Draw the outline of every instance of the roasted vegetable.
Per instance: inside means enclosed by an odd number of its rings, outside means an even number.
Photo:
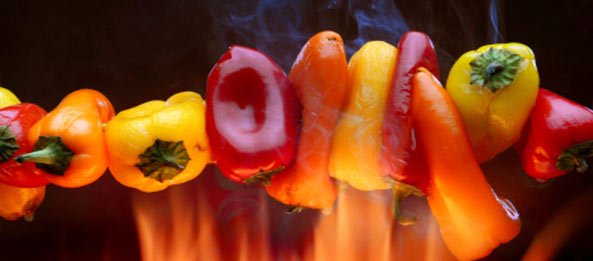
[[[288,78],[295,90],[298,98],[303,107],[302,114],[302,124],[295,161],[289,168],[278,173],[272,177],[271,185],[266,187],[267,193],[286,205],[322,209],[328,208],[332,206],[337,196],[337,189],[328,172],[329,159],[332,139],[339,114],[345,100],[347,92],[348,69],[344,47],[341,37],[336,32],[324,31],[313,36],[302,49],[293,65]]]
[[[108,122],[114,115],[113,107],[107,98],[97,90],[83,89],[69,93],[56,108],[36,123],[31,129],[28,136],[30,144],[34,144],[32,152],[20,155],[14,159],[19,163],[28,162],[34,162],[36,167],[45,171],[44,177],[54,184],[59,186],[73,188],[87,185],[97,180],[105,171],[107,167],[107,155],[102,125]]]
[[[532,111],[527,125],[525,129],[522,144],[517,147],[521,157],[521,161],[523,168],[528,175],[542,182],[555,177],[563,175],[575,169],[579,172],[584,172],[588,165],[586,160],[593,156],[593,111],[583,106],[558,95],[548,90],[540,89],[537,98],[535,106]]]
[[[145,192],[151,192],[163,190],[169,186],[186,182],[194,178],[200,174],[210,159],[210,155],[205,128],[205,102],[199,94],[192,92],[182,92],[172,96],[166,101],[150,101],[119,113],[108,123],[105,129],[105,136],[109,157],[109,168],[115,179],[125,186],[136,188]]]
[[[490,160],[519,140],[523,128],[536,99],[539,82],[539,77],[536,67],[534,54],[530,48],[522,44],[516,43],[496,44],[483,46],[476,51],[470,51],[462,55],[451,68],[446,86],[448,92],[458,109],[474,149],[477,158],[480,163]]]
[[[294,160],[300,117],[300,107],[293,89],[284,73],[275,62],[259,51],[241,46],[231,46],[214,67],[208,77],[207,91],[206,126],[213,157],[222,173],[234,181],[246,183],[261,182],[268,184],[271,176],[277,172],[285,168]]]
[[[438,223],[441,234],[450,251],[460,260],[471,260],[484,257],[501,244],[513,239],[519,232],[520,226],[519,214],[509,200],[499,198],[489,185],[482,172],[473,152],[460,116],[454,104],[438,81],[430,72],[422,68],[414,75],[413,83],[411,113],[418,140],[426,161],[431,179],[429,187],[428,202],[433,213]]]

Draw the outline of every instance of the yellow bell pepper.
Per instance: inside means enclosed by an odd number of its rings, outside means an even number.
[[[382,141],[382,126],[387,97],[393,74],[398,49],[387,43],[379,41],[372,41],[365,44],[359,51],[354,54],[349,63],[349,76],[348,83],[350,91],[349,98],[335,131],[330,158],[329,172],[332,177],[344,181],[355,188],[362,190],[372,190],[387,189],[391,186],[383,180],[379,168],[379,158]]]
[[[17,98],[15,94],[14,94],[9,90],[5,88],[1,87],[0,88],[0,108],[2,108],[14,105],[19,104],[21,103],[19,99]]]
[[[539,84],[539,77],[536,66],[534,54],[530,48],[520,43],[509,43],[505,44],[494,44],[484,46],[475,51],[470,51],[462,55],[451,68],[446,85],[447,92],[454,102],[461,115],[476,156],[480,163],[488,161],[514,144],[520,137],[521,131],[535,102]]]
[[[172,96],[166,101],[150,101],[133,108],[120,112],[107,125],[105,129],[106,142],[109,156],[109,167],[110,171],[117,181],[126,186],[135,188],[145,192],[153,192],[163,190],[169,186],[186,182],[198,176],[210,160],[210,153],[205,128],[205,102],[199,94],[192,92],[182,92]]]

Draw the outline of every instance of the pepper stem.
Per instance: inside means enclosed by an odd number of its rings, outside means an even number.
[[[580,174],[586,171],[588,167],[586,160],[591,157],[593,157],[593,140],[585,142],[576,144],[564,150],[559,156],[555,167],[562,171],[570,171],[575,168]]]
[[[152,146],[146,149],[145,152],[139,155],[139,161],[135,166],[143,173],[145,177],[152,178],[160,182],[174,178],[177,175],[184,170],[190,159],[190,158],[184,146],[182,141],[174,142],[163,141],[159,139],[156,139]]]
[[[403,183],[404,182],[394,181],[395,183],[392,190],[393,191],[392,208],[392,214],[395,220],[401,225],[406,226],[415,223],[418,219],[416,216],[408,217],[403,216],[400,212],[401,201],[405,198],[413,194],[417,196],[422,196],[424,195],[419,189],[414,186]]]
[[[481,86],[493,93],[500,89],[504,88],[512,83],[518,70],[519,63],[523,58],[516,53],[508,49],[500,48],[489,48],[486,52],[482,53],[470,62],[471,72],[471,84],[476,84]]]
[[[40,136],[38,140],[33,147],[33,152],[22,154],[15,158],[15,161],[19,163],[25,162],[34,162],[37,168],[41,169],[50,174],[63,176],[66,170],[67,170],[72,159],[75,154],[68,146],[63,143],[61,137],[57,136]]]
[[[9,126],[0,126],[0,164],[9,161],[20,148],[17,141],[15,136],[10,129]]]
[[[288,207],[285,211],[284,213],[286,214],[299,213],[304,209],[302,206],[298,205],[294,206],[288,206]]]
[[[265,185],[265,186],[269,186],[270,185],[272,176],[281,171],[284,170],[285,166],[281,164],[281,166],[275,169],[268,171],[262,171],[255,175],[244,180],[245,183],[249,185],[255,183],[261,183]]]

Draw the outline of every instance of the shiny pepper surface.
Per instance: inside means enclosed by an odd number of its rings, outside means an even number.
[[[28,136],[30,143],[35,144],[31,153],[23,154],[14,159],[18,162],[34,162],[37,167],[45,171],[44,177],[54,184],[63,187],[74,188],[87,185],[95,181],[104,174],[107,167],[107,155],[102,125],[108,122],[114,115],[114,110],[109,100],[102,94],[96,90],[82,89],[73,92],[66,96],[57,107],[36,123],[31,129]]]
[[[24,103],[6,107],[0,110],[0,135],[2,139],[0,146],[0,182],[13,186],[24,187],[38,187],[50,183],[43,175],[44,172],[36,167],[34,163],[29,162],[17,163],[14,159],[15,157],[32,151],[33,145],[28,139],[28,132],[35,123],[47,114],[47,112],[35,104]]]
[[[151,192],[163,190],[169,186],[186,182],[199,175],[210,160],[210,153],[205,128],[205,102],[199,94],[192,92],[182,92],[172,96],[166,101],[150,101],[119,113],[108,123],[105,130],[106,142],[109,151],[109,168],[111,173],[121,184],[138,189],[145,192]]]
[[[40,118],[46,114],[44,110],[37,106],[30,104],[21,104],[18,98],[11,92],[7,89],[0,87],[0,107],[2,111],[0,115],[5,126],[3,135],[5,135],[7,130],[14,131],[12,141],[8,140],[9,144],[13,145],[17,143],[19,148],[14,147],[14,154],[9,157],[10,161],[2,164],[2,182],[8,181],[13,184],[26,185],[26,188],[0,183],[0,217],[9,220],[15,220],[24,216],[26,221],[31,221],[35,211],[42,202],[45,196],[46,186],[32,187],[27,187],[34,184],[47,184],[49,182],[43,178],[37,178],[38,170],[34,166],[27,164],[18,164],[13,161],[15,155],[30,150],[31,146],[28,142],[26,131]],[[3,142],[8,142],[4,138]]]
[[[508,148],[520,138],[521,132],[535,103],[539,84],[539,77],[536,66],[534,54],[530,48],[522,44],[516,43],[509,43],[505,44],[496,44],[484,46],[475,51],[470,51],[462,55],[455,63],[450,71],[446,86],[448,93],[456,105],[461,115],[478,161],[482,163],[491,159]]]
[[[231,46],[212,69],[208,77],[207,90],[206,127],[213,157],[222,173],[231,180],[243,183],[261,182],[269,185],[270,176],[287,167],[294,159],[296,152],[296,147],[300,117],[300,106],[293,89],[284,72],[269,57],[258,51],[250,48],[239,46]]]
[[[536,103],[531,113],[529,121],[524,130],[524,134],[520,143],[516,146],[521,156],[521,161],[523,168],[528,175],[541,182],[563,175],[575,169],[579,172],[585,172],[588,166],[587,159],[593,157],[593,110],[558,95],[548,90],[540,88]]]
[[[429,171],[430,179],[427,199],[433,214],[437,220],[442,237],[451,252],[460,260],[474,260],[487,256],[491,251],[502,243],[508,242],[518,234],[521,226],[518,212],[509,200],[498,197],[486,180],[474,155],[460,116],[455,106],[437,79],[427,69],[422,68],[415,75],[413,81],[411,111],[414,127],[417,131],[418,141],[423,153]]]
[[[364,45],[351,59],[349,65],[349,83],[350,94],[336,129],[333,141],[329,167],[331,177],[344,181],[353,187],[362,190],[372,190],[387,189],[391,186],[383,180],[379,167],[379,159],[382,143],[382,125],[389,88],[392,78],[398,49],[387,43],[379,41],[372,41]]]

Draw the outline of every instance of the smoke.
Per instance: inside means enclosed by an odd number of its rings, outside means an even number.
[[[402,16],[396,7],[393,1],[387,0],[375,0],[371,1],[350,1],[348,5],[348,13],[349,17],[353,18],[357,25],[357,37],[352,40],[346,41],[346,49],[349,57],[363,45],[367,42],[373,40],[382,40],[396,46],[400,38],[408,31],[408,27]]]

